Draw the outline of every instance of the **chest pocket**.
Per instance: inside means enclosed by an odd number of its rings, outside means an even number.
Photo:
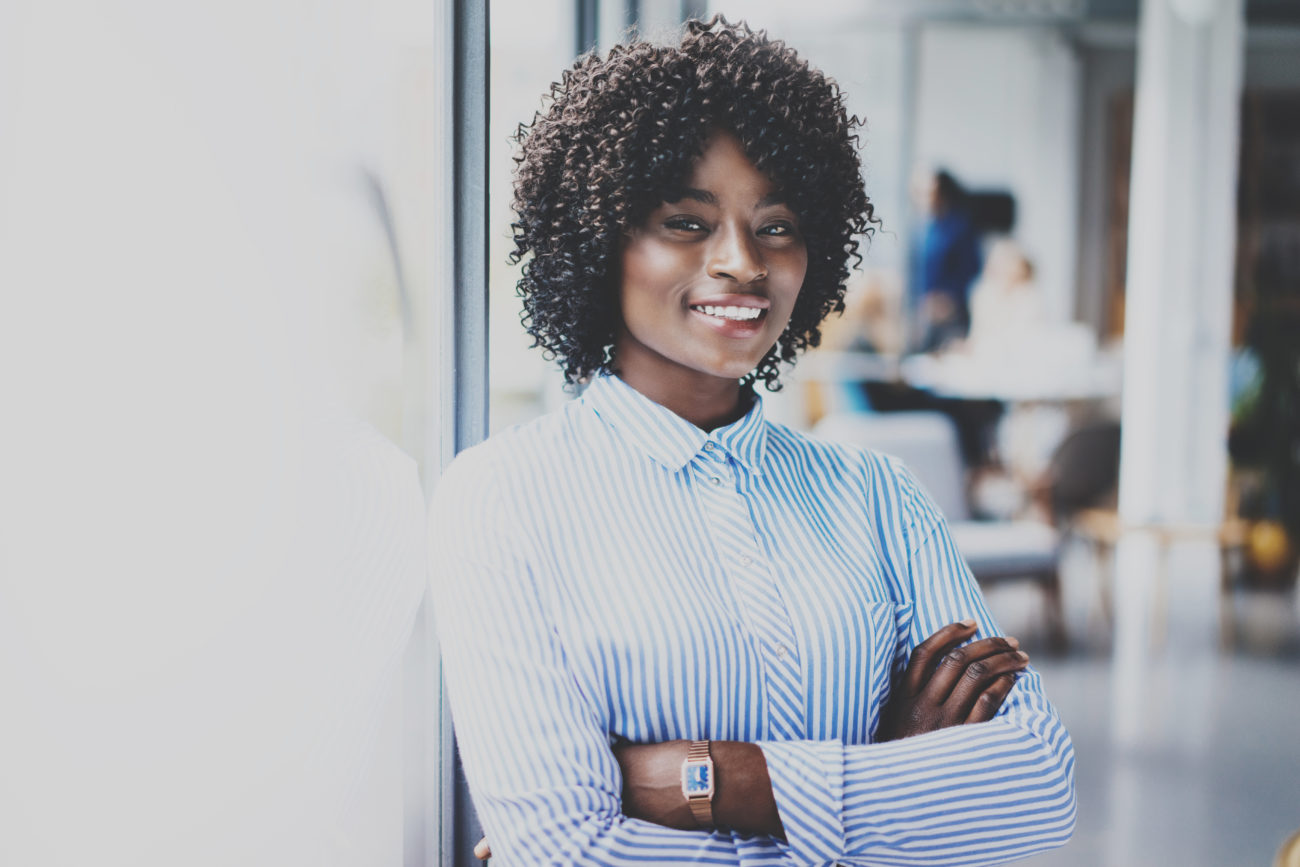
[[[810,737],[858,744],[869,743],[891,691],[891,681],[901,668],[898,663],[904,644],[900,639],[911,618],[911,605],[899,605],[890,599],[863,598],[855,594],[846,599],[831,591],[800,602],[807,609],[797,617],[802,633],[805,713]]]

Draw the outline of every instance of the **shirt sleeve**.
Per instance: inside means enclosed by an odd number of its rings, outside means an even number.
[[[895,865],[985,865],[1017,859],[1064,844],[1073,832],[1075,814],[1073,745],[1044,692],[1039,674],[1031,668],[1023,672],[994,719],[889,742],[860,745],[807,741],[762,744],[777,804],[797,863]],[[914,647],[942,626],[970,616],[980,624],[979,637],[999,634],[970,572],[956,548],[941,515],[902,467],[893,467],[906,528],[895,542],[904,567],[897,576],[902,590],[910,595],[911,614],[900,624],[902,652],[894,669],[899,672]]]
[[[622,777],[598,709],[573,675],[537,584],[536,566],[520,523],[487,460],[471,451],[454,462],[441,481],[430,509],[433,598],[446,688],[467,780],[497,865],[644,865],[650,863],[766,865],[789,864],[790,847],[774,838],[725,832],[680,831],[625,817],[621,811]]]

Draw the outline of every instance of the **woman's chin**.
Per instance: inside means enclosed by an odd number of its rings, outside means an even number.
[[[719,379],[737,381],[753,372],[761,360],[761,356],[757,358],[733,359],[720,360],[704,368],[709,374]]]

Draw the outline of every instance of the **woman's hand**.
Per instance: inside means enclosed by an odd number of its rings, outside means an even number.
[[[1028,656],[1018,650],[1018,641],[1013,638],[993,637],[958,646],[975,634],[978,626],[972,621],[964,621],[943,627],[915,648],[905,672],[882,714],[876,740],[893,740],[965,723],[986,721],[993,718],[1014,685],[1017,673],[1028,665]]]

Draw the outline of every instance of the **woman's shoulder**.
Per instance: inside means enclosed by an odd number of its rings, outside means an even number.
[[[438,486],[459,487],[463,486],[490,487],[500,484],[507,484],[523,476],[552,471],[582,452],[582,438],[587,435],[580,401],[570,401],[542,416],[516,424],[493,434],[483,441],[460,452],[444,471]]]

